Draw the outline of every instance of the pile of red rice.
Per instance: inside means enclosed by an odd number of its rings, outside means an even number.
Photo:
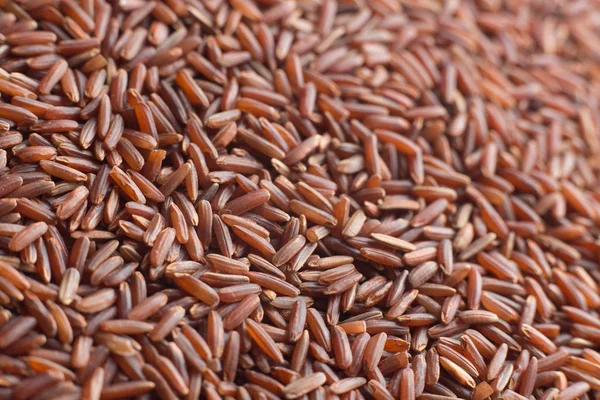
[[[496,399],[593,400],[600,395],[600,2],[591,0],[113,0],[0,0],[0,399],[41,400],[142,398],[407,400]]]

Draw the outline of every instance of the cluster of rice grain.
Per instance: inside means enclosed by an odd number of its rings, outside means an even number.
[[[262,400],[289,399],[391,400],[510,399],[574,400],[600,397],[600,46],[598,1],[515,0],[0,0],[0,400],[161,398]]]

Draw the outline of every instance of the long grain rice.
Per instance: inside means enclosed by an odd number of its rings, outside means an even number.
[[[558,399],[595,398],[600,390],[600,294],[599,290],[600,150],[598,86],[597,5],[593,2],[420,2],[381,0],[363,2],[311,1],[202,1],[8,0],[0,3],[0,398],[66,398],[256,399],[301,398],[447,399],[456,398]]]

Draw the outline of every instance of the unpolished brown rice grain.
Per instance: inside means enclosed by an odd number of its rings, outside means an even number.
[[[291,311],[289,319],[287,328],[288,332],[288,340],[293,343],[298,341],[303,333],[306,321],[306,304],[300,301],[296,301]]]
[[[311,392],[316,389],[322,385],[326,383],[326,378],[325,374],[321,372],[318,372],[313,374],[306,376],[295,381],[286,386],[283,390],[283,395],[288,399],[295,399],[301,397],[306,394]]]
[[[167,304],[168,298],[165,294],[160,292],[148,297],[142,299],[134,304],[133,308],[128,312],[127,318],[129,319],[142,321],[150,317],[156,313],[160,308]]]
[[[339,367],[343,369],[347,369],[352,363],[352,355],[349,342],[348,337],[346,333],[343,329],[338,326],[333,327],[331,332],[333,352],[334,352],[336,363]],[[363,384],[367,382],[365,381]]]
[[[223,326],[227,329],[233,329],[241,324],[247,318],[252,314],[259,308],[260,304],[260,300],[259,296],[255,295],[249,295],[237,304],[235,308],[228,313],[223,320]]]
[[[273,340],[267,333],[261,325],[250,319],[246,319],[246,325],[249,334],[257,345],[260,348],[272,359],[277,362],[283,362],[283,356],[280,350],[276,344]]]
[[[13,236],[8,244],[10,250],[17,252],[22,250],[28,246],[40,237],[46,233],[48,226],[45,222],[37,222],[30,225],[18,232]]]

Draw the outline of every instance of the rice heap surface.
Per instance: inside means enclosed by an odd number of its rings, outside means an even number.
[[[0,399],[294,399],[388,400],[517,399],[569,400],[600,397],[600,2],[583,0],[227,0],[0,0]]]

